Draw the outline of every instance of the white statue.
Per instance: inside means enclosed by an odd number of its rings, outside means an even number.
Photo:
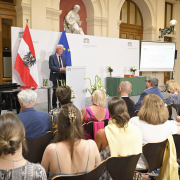
[[[69,33],[80,34],[84,35],[84,33],[81,27],[80,26],[82,22],[81,20],[80,22],[80,16],[79,18],[78,11],[80,10],[80,6],[79,5],[75,5],[73,9],[74,10],[69,11],[65,17],[64,22],[65,29],[66,33]]]

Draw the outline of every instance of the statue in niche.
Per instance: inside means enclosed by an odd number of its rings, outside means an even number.
[[[80,34],[84,35],[84,33],[81,27],[80,26],[82,22],[81,20],[80,22],[80,16],[79,18],[78,11],[80,10],[80,6],[79,5],[75,5],[73,9],[74,10],[69,11],[65,17],[64,22],[64,26],[66,33],[69,33]]]

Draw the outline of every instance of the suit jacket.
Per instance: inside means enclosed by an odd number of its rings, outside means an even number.
[[[24,111],[19,114],[17,114],[17,116],[21,121],[23,124],[25,128],[25,133],[26,139],[33,139],[38,138],[44,136],[50,129],[51,131],[50,119],[50,115],[47,113],[43,112],[39,112],[32,108],[26,108]]]
[[[163,95],[162,94],[159,88],[157,87],[152,87],[148,89],[147,89],[141,94],[139,99],[137,103],[135,104],[135,108],[136,110],[140,110],[141,106],[141,103],[144,98],[147,94],[153,94],[157,95],[164,101]]]
[[[50,78],[48,78],[52,81],[57,81],[55,80],[59,79],[59,74],[57,73],[52,73],[55,72],[60,72],[59,60],[57,58],[56,53],[52,55],[49,57],[49,64],[50,74]],[[66,67],[67,65],[65,57],[61,55],[62,63],[63,63],[63,67]]]

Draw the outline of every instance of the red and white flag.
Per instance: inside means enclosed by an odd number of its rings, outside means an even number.
[[[37,88],[39,84],[39,79],[38,75],[36,59],[35,52],[29,29],[27,24],[26,26],[23,35],[22,40],[21,40],[17,55],[15,64],[14,69],[18,71],[20,75],[22,81],[25,85],[27,88],[33,87]]]

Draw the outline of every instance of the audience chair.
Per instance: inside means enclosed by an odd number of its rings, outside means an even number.
[[[173,137],[176,149],[177,157],[180,157],[180,135],[173,135]]]
[[[26,140],[28,148],[28,151],[25,155],[24,153],[24,158],[31,162],[36,163],[40,163],[42,159],[43,154],[45,149],[50,142],[50,140],[51,140],[53,136],[53,132],[52,131],[48,131],[47,134],[39,138],[33,139],[28,139]]]
[[[91,135],[92,139],[94,139],[93,130],[93,122],[90,122],[83,124],[84,131],[85,130]]]
[[[148,173],[157,169],[161,167],[162,165],[164,153],[166,146],[168,140],[166,139],[165,141],[157,143],[149,143],[144,145],[143,148],[143,154],[146,160],[148,165],[148,169],[140,169],[136,170],[136,172],[141,173]]]
[[[176,109],[177,113],[177,115],[180,115],[180,104],[170,104],[167,106],[169,113],[169,120],[172,120],[171,115],[172,117],[172,107]]]
[[[134,175],[135,169],[140,156],[140,154],[136,154],[138,155],[133,155],[125,157],[111,157],[107,159],[106,164],[106,168],[109,173],[111,176],[113,180],[132,180]]]
[[[101,163],[101,164],[93,169],[93,170],[88,173],[83,174],[69,175],[59,175],[51,179],[54,180],[99,180],[100,177],[106,165],[106,160],[102,162]]]

